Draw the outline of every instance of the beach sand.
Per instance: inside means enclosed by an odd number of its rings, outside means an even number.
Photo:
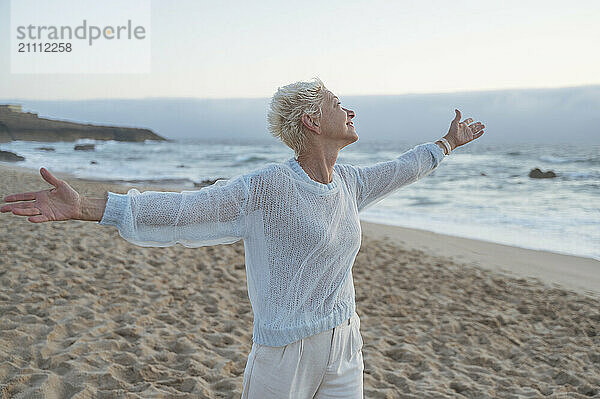
[[[164,248],[137,247],[121,238],[116,228],[83,221],[31,223],[25,217],[0,212],[0,398],[240,398],[242,376],[251,345],[252,313],[247,294],[243,242],[192,249],[180,245]],[[363,243],[352,271],[363,340],[365,398],[600,398],[600,261],[447,236],[424,231],[363,222]],[[0,164],[0,195],[51,188],[36,171]],[[57,173],[83,195],[101,196],[104,190],[125,193],[129,187],[83,180]],[[160,188],[137,186],[143,190]]]

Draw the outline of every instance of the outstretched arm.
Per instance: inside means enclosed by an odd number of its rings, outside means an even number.
[[[401,187],[416,181],[432,172],[448,153],[441,141],[433,143],[427,143],[419,145],[392,160],[365,167],[350,166],[356,176],[356,192],[357,204],[359,212],[367,207],[371,206],[385,198]],[[456,115],[450,126],[448,133],[444,137],[450,144],[452,150],[478,138],[484,133],[483,128],[486,126],[479,122],[473,123],[473,118],[467,118],[464,122],[460,122],[461,114],[459,110],[455,110]]]
[[[116,226],[124,239],[137,245],[144,246],[166,247],[179,243],[187,247],[197,247],[201,246],[232,243],[244,237],[245,231],[246,213],[245,209],[248,196],[247,182],[244,176],[239,176],[228,181],[218,181],[214,184],[195,191],[169,192],[147,191],[141,193],[136,189],[130,189],[127,194],[108,193],[108,200],[100,224]]]
[[[359,212],[379,202],[403,186],[410,184],[429,174],[437,167],[444,157],[444,151],[437,145],[433,143],[425,143],[405,152],[395,159],[363,167],[349,165],[355,174],[357,207]]]
[[[148,191],[141,193],[136,189],[130,189],[126,195],[106,191],[104,198],[92,198],[82,196],[63,180],[57,178],[44,168],[40,168],[40,173],[44,179],[54,187],[50,189],[9,195],[4,198],[4,202],[10,202],[0,207],[0,212],[11,212],[15,215],[28,216],[28,222],[37,223],[53,221],[76,220],[98,221],[100,225],[115,225],[124,239],[140,246],[171,246],[178,242],[189,247],[231,243],[241,239],[245,233],[245,209],[248,197],[248,188],[245,176],[239,176],[228,181],[221,180],[212,185],[195,191],[169,192]]]

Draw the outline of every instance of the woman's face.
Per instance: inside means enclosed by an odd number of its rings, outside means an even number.
[[[352,121],[355,116],[354,111],[341,106],[340,100],[332,93],[328,91],[326,94],[324,103],[322,107],[322,116],[320,122],[321,133],[326,137],[343,143],[341,148],[358,140],[358,136]]]

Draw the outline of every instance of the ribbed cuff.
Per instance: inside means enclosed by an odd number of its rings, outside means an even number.
[[[104,225],[112,225],[117,226],[123,219],[124,214],[127,206],[128,196],[127,194],[121,194],[110,192],[108,192],[108,197],[106,205],[102,219],[97,223]]]
[[[436,163],[435,161],[436,167],[443,160],[446,155],[442,149],[438,145],[433,142],[429,142],[431,143],[426,143],[427,148],[429,149],[435,159]]]

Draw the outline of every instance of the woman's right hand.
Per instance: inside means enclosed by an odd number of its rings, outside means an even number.
[[[11,212],[16,215],[29,216],[27,220],[33,223],[38,223],[50,221],[60,221],[74,219],[78,219],[80,211],[81,197],[75,190],[64,181],[55,177],[46,168],[41,168],[40,173],[47,182],[54,186],[54,188],[35,192],[30,192],[14,194],[4,197],[4,202],[27,201],[30,202],[19,202],[2,206],[0,212]]]
[[[473,118],[467,118],[464,122],[460,122],[461,117],[461,112],[457,109],[454,110],[456,115],[450,126],[449,130],[445,137],[450,144],[453,150],[458,147],[477,139],[483,135],[485,126],[480,122],[473,123]]]

